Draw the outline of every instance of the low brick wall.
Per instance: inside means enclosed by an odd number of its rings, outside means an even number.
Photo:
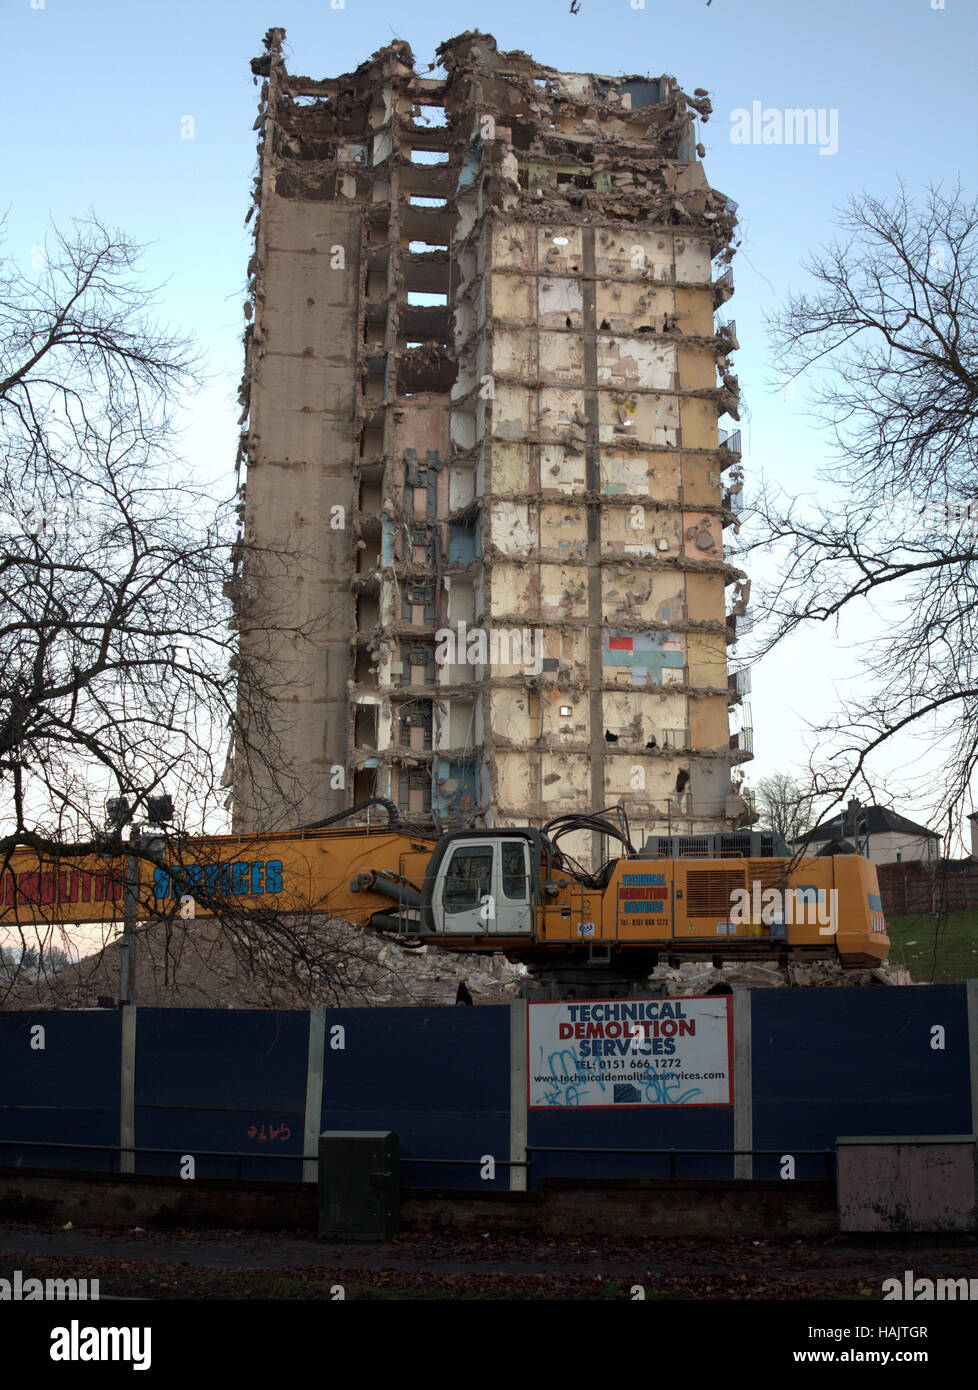
[[[0,1221],[113,1226],[164,1229],[185,1227],[275,1230],[316,1228],[316,1189],[312,1186],[289,1182],[243,1183],[228,1179],[186,1180],[148,1175],[69,1173],[64,1170],[0,1168]]]
[[[544,1235],[690,1236],[737,1235],[761,1238],[776,1233],[784,1235],[834,1234],[837,1230],[835,1184],[827,1181],[742,1181],[594,1180],[586,1185],[575,1179],[546,1179],[543,1189],[525,1194],[475,1194],[460,1201],[458,1192],[414,1190],[403,1203],[404,1225],[410,1229],[506,1230],[530,1231]]]
[[[402,1225],[405,1230],[512,1231],[545,1235],[704,1236],[719,1234],[748,1236],[832,1234],[837,1230],[835,1184],[827,1181],[727,1181],[609,1180],[547,1179],[544,1188],[526,1193],[461,1191],[454,1189],[402,1188]],[[317,1190],[312,1184],[239,1182],[231,1180],[184,1180],[147,1175],[73,1174],[60,1170],[0,1169],[0,1220],[62,1225],[68,1221],[84,1226],[142,1226],[148,1229],[197,1228],[315,1231],[317,1222]]]
[[[935,865],[921,860],[881,865],[877,868],[884,914],[888,916],[961,910],[978,907],[978,860],[951,860]]]

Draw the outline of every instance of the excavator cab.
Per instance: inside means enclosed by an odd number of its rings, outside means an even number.
[[[539,853],[532,842],[540,837],[535,833],[519,830],[451,831],[440,839],[428,867],[423,894],[422,918],[425,931],[448,936],[528,936],[532,935],[534,909],[539,900]]]

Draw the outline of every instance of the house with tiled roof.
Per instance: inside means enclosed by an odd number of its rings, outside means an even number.
[[[855,801],[850,801],[847,808],[794,839],[791,846],[797,850],[808,844],[811,853],[816,854],[833,841],[840,841],[879,864],[915,861],[936,861],[940,856],[941,836],[886,807],[861,805]]]

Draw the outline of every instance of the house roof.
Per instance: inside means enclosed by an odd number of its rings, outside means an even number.
[[[884,807],[872,806],[861,808],[861,814],[866,815],[866,833],[894,832],[918,838],[941,839],[938,834]],[[794,838],[792,844],[798,844],[844,838],[840,821],[841,812],[807,832]],[[846,835],[853,833],[846,817]]]

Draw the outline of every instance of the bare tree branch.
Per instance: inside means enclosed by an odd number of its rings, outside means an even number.
[[[165,787],[177,805],[182,832],[214,829],[226,806],[229,758],[245,759],[267,788],[301,793],[302,770],[285,767],[270,725],[267,689],[290,673],[238,654],[238,628],[259,631],[246,602],[235,613],[230,599],[246,549],[232,500],[213,496],[173,452],[174,422],[180,398],[201,384],[201,364],[190,340],[160,327],[154,317],[155,295],[136,273],[142,248],[92,218],[75,224],[71,235],[54,230],[33,278],[8,258],[0,266],[0,883],[17,849],[69,861],[98,852],[123,861],[130,848],[120,835],[105,837],[105,798],[125,794],[137,807]],[[300,969],[317,978],[307,939],[293,924],[228,912],[220,925],[238,959],[281,977]],[[2,926],[21,962],[50,952],[54,927],[39,910]],[[254,559],[271,575],[290,557],[266,551]],[[308,640],[316,625],[280,630]],[[265,613],[261,624],[278,626],[278,616]],[[0,971],[0,994],[11,977]]]
[[[836,624],[851,612],[876,621],[863,655],[868,678],[834,718],[823,725],[814,789],[841,800],[849,789],[873,776],[875,755],[902,733],[917,733],[948,747],[946,784],[938,789],[937,816],[962,807],[978,763],[978,368],[978,202],[933,186],[917,206],[902,187],[890,203],[867,195],[850,200],[839,221],[843,236],[809,260],[816,291],[792,297],[770,322],[779,368],[795,379],[805,373],[817,417],[833,438],[834,451],[817,497],[793,498],[766,484],[747,510],[741,556],[762,551],[775,557],[778,576],[758,594],[758,609],[768,621],[758,655],[811,623]]]

